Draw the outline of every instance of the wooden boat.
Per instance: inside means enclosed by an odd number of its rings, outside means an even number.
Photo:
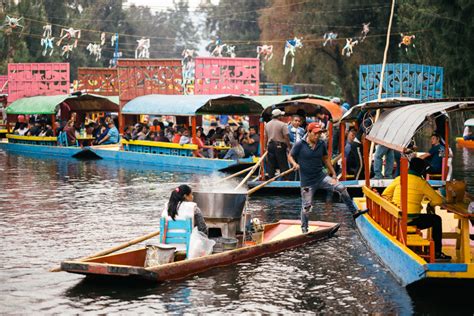
[[[229,265],[276,253],[333,236],[341,224],[335,223],[315,221],[309,223],[309,233],[301,233],[300,220],[281,220],[278,222],[264,225],[263,241],[259,244],[239,248],[194,259],[185,260],[183,255],[175,255],[175,262],[146,268],[144,267],[146,252],[144,247],[119,253],[115,253],[82,261],[74,260],[61,262],[61,270],[72,273],[81,274],[88,276],[103,276],[115,279],[139,279],[157,282],[169,280],[182,279],[216,267]]]
[[[470,221],[474,220],[474,215],[467,211],[468,204],[464,200],[454,204],[444,204],[441,211],[436,213],[441,216],[443,223],[443,252],[453,257],[450,262],[436,262],[434,255],[434,244],[427,234],[423,235],[413,226],[408,225],[408,191],[406,186],[408,179],[408,160],[402,153],[400,178],[401,186],[401,206],[398,207],[383,198],[371,187],[371,183],[367,180],[363,188],[364,197],[353,199],[359,209],[369,211],[356,219],[356,224],[361,234],[371,249],[375,252],[394,275],[400,283],[410,289],[444,286],[450,290],[474,288],[474,242],[470,240]],[[470,110],[474,109],[474,101],[470,100],[448,101],[441,100],[437,102],[431,102],[409,105],[383,113],[380,118],[372,127],[364,143],[364,164],[368,166],[370,141],[383,145],[403,153],[419,128],[430,117],[445,113]],[[449,139],[449,120],[446,119],[445,139]],[[442,160],[446,167],[448,158],[447,156]],[[366,170],[366,180],[368,177],[368,170]],[[390,133],[386,131],[396,131],[396,133]]]

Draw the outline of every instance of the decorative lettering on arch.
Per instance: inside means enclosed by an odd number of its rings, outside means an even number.
[[[178,59],[174,60],[170,59],[162,60],[157,59],[151,60],[118,59],[118,72],[120,92],[120,103],[122,106],[127,102],[139,96],[151,94],[183,94],[182,79],[182,69],[181,60]]]
[[[258,95],[259,91],[259,60],[256,58],[226,58],[204,57],[197,57],[195,60],[195,75],[194,94],[235,94]]]
[[[443,67],[414,64],[387,64],[385,70],[384,81],[382,87],[382,98],[403,97],[408,97],[422,99],[443,98],[443,85],[444,71]],[[381,74],[382,64],[375,64],[371,65],[361,65],[359,69],[359,103],[371,101],[378,98],[378,92]]]
[[[21,98],[34,96],[68,94],[70,93],[70,70],[69,63],[14,63],[12,64],[8,64],[8,102],[11,103],[16,100]]]
[[[78,68],[78,90],[83,91],[94,94],[106,96],[119,96],[119,88],[118,73],[116,68]]]

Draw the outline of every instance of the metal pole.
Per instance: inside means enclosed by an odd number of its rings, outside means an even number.
[[[346,167],[346,163],[345,158],[346,160],[345,153],[345,130],[346,126],[344,122],[340,122],[340,143],[341,163],[341,167],[342,171],[341,180],[346,180],[346,176],[347,172]]]

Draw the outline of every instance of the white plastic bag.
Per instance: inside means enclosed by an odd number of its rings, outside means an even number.
[[[206,235],[198,230],[197,227],[194,227],[190,237],[190,243],[189,248],[188,259],[196,258],[211,254],[216,241],[210,239]]]

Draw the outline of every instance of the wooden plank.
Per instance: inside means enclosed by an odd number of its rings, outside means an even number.
[[[366,196],[377,204],[381,206],[384,210],[396,218],[401,218],[401,211],[398,207],[374,192],[368,188],[369,187],[363,186],[363,191]]]

